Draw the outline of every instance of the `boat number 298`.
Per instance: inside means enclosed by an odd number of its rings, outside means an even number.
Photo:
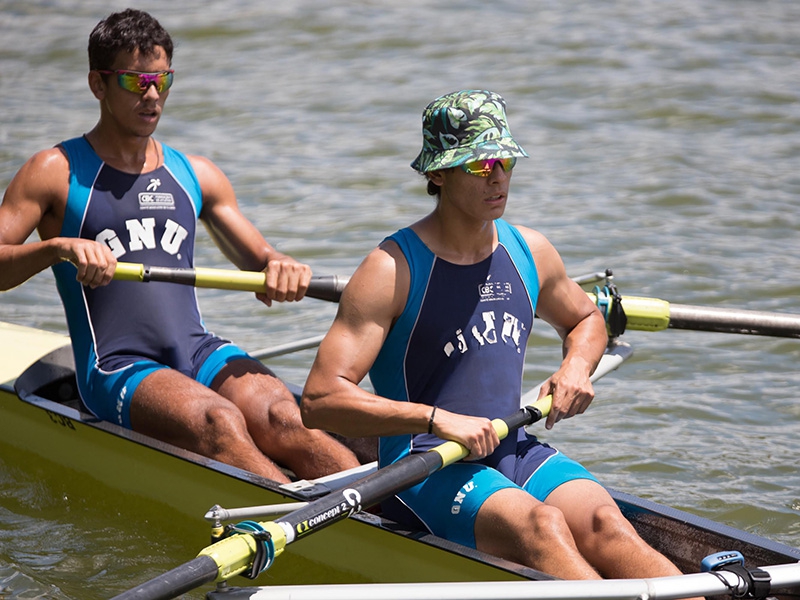
[[[75,430],[75,426],[71,419],[60,414],[50,411],[46,411],[49,417],[52,422],[65,427]]]

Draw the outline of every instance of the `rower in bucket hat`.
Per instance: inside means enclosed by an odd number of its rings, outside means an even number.
[[[609,341],[604,318],[593,301],[567,274],[559,253],[541,232],[503,220],[515,160],[528,155],[513,139],[507,126],[504,100],[494,92],[472,90],[450,93],[432,102],[423,113],[423,149],[411,166],[427,178],[428,193],[439,199],[427,215],[384,239],[357,268],[340,300],[338,312],[307,378],[301,403],[305,425],[353,437],[380,437],[379,466],[387,466],[413,454],[435,451],[443,441],[458,442],[468,457],[383,501],[381,515],[404,525],[566,579],[584,579],[673,576],[681,572],[639,536],[603,486],[585,467],[522,429],[501,440],[492,420],[519,411],[526,350],[535,319],[551,324],[562,339],[561,363],[539,393],[553,397],[545,428],[586,411],[595,395],[590,378]],[[358,385],[369,374],[372,391]]]

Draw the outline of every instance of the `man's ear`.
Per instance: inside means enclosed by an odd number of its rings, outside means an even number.
[[[102,100],[105,96],[107,88],[105,79],[103,77],[98,71],[93,70],[88,73],[88,81],[89,87],[93,94],[98,100]]]
[[[441,187],[443,183],[443,179],[442,170],[431,171],[426,173],[427,179],[436,185]]]

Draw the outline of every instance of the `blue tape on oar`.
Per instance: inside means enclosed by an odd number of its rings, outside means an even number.
[[[250,571],[241,575],[254,580],[261,572],[269,568],[273,562],[275,557],[275,549],[271,534],[258,522],[248,520],[241,522],[230,528],[230,532],[235,533],[247,533],[253,536],[257,543],[255,556]]]

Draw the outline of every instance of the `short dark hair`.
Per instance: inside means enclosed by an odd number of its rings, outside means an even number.
[[[120,52],[133,52],[137,50],[146,55],[154,54],[156,46],[163,48],[171,65],[174,46],[169,34],[156,19],[146,12],[129,8],[121,12],[113,13],[96,25],[89,37],[88,52],[90,70],[98,70],[109,69]]]

